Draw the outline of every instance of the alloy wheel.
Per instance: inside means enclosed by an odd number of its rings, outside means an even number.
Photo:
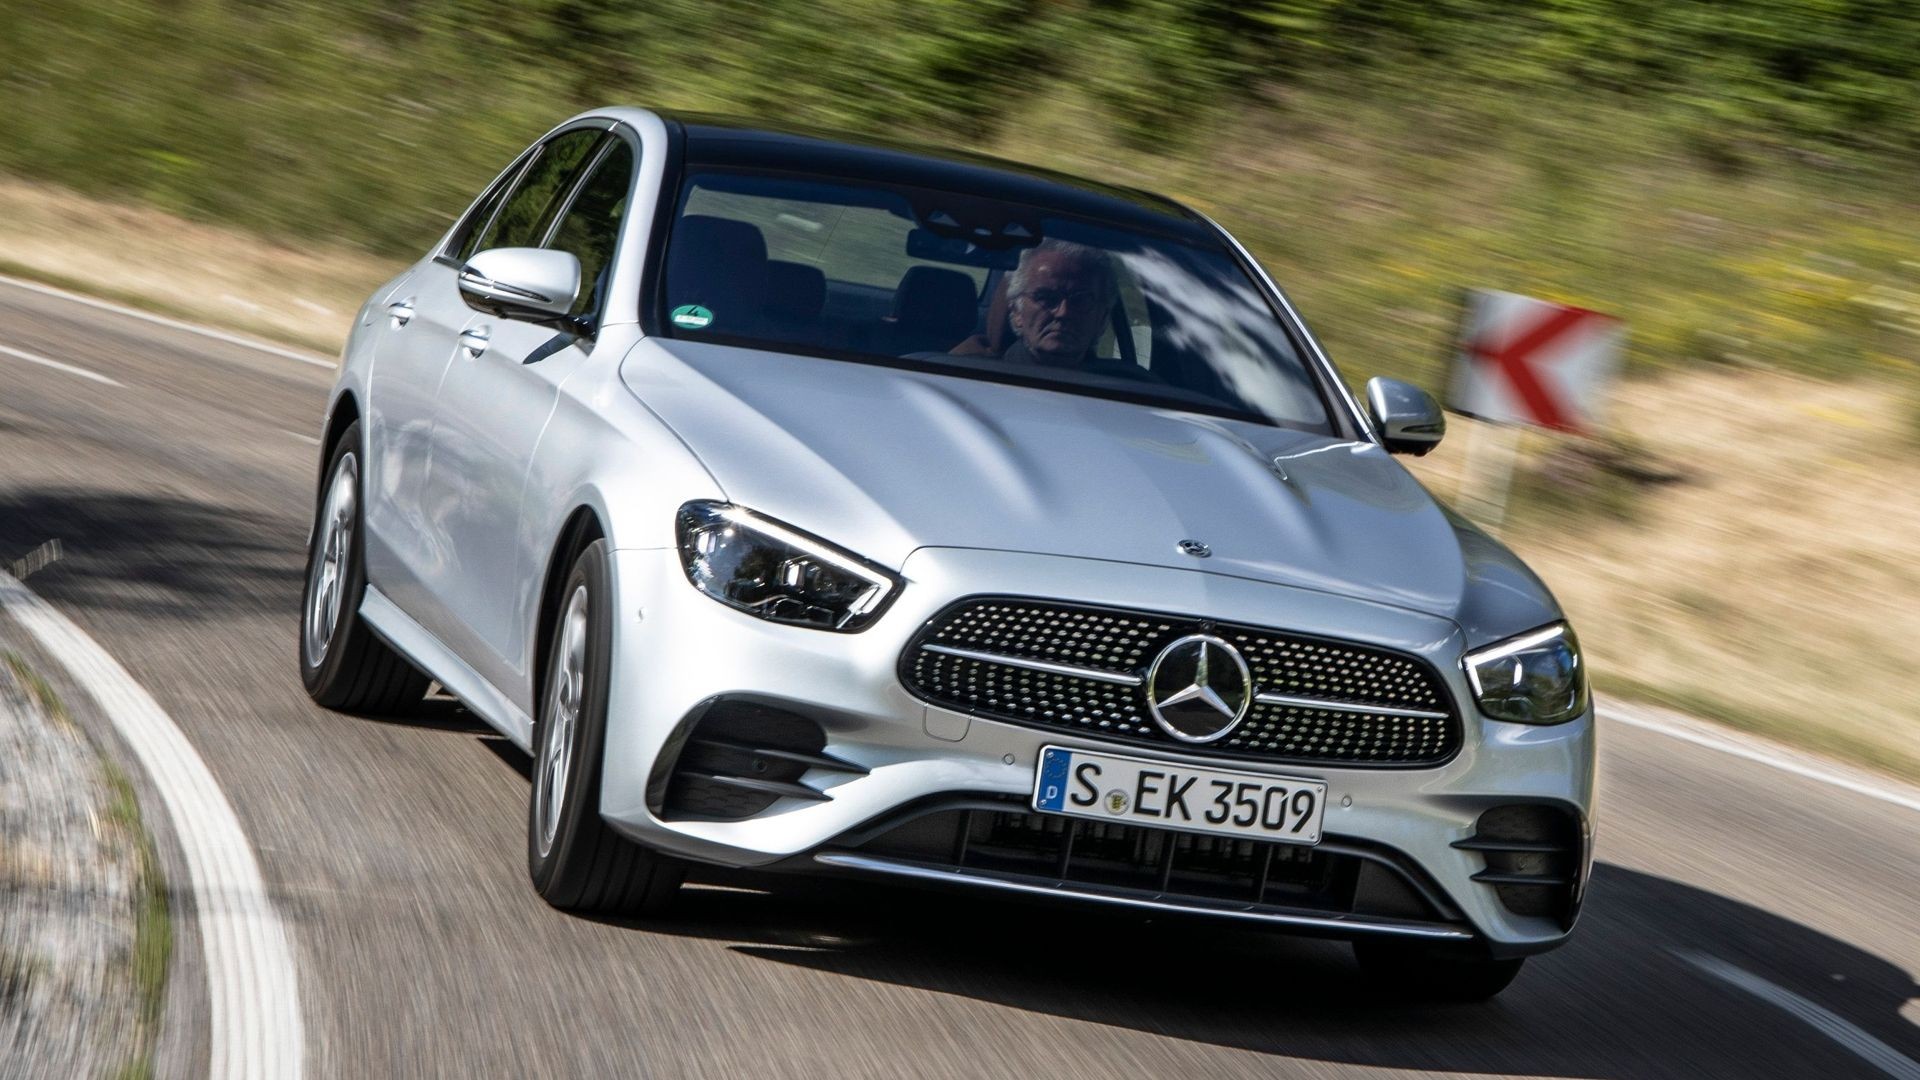
[[[357,510],[357,461],[354,454],[346,453],[337,464],[327,492],[323,510],[316,524],[315,551],[310,563],[306,605],[303,621],[303,650],[308,666],[317,668],[325,661],[328,650],[338,631],[351,557]]]
[[[540,742],[540,755],[536,770],[535,812],[539,853],[544,859],[552,850],[561,819],[578,724],[584,696],[588,631],[588,590],[583,583],[570,596],[559,627],[558,646],[552,664],[551,704],[546,722],[552,727]]]

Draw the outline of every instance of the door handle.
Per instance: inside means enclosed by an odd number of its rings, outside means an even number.
[[[476,359],[489,348],[490,336],[488,328],[483,326],[467,329],[459,335],[460,347],[469,360]]]
[[[387,310],[395,329],[403,328],[413,318],[415,311],[415,300],[412,296],[402,300],[389,304]]]

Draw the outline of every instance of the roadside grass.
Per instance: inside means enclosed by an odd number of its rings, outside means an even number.
[[[11,650],[0,652],[0,662],[4,663],[17,686],[23,688],[36,706],[45,714],[65,727],[74,728],[74,723],[64,704],[49,683],[20,656]]]
[[[150,1080],[153,1074],[153,1049],[157,1038],[173,944],[173,933],[166,882],[150,832],[146,829],[133,786],[124,771],[93,747],[108,793],[105,803],[99,809],[99,819],[106,834],[135,849],[138,871],[135,904],[135,937],[129,975],[135,990],[139,1009],[136,1053],[113,1074],[120,1080]],[[75,722],[54,688],[18,654],[8,649],[0,657],[18,687],[23,688],[41,712],[91,742]],[[37,959],[0,954],[0,998],[14,997],[24,992],[45,965]]]
[[[339,343],[330,343],[323,337],[308,337],[288,332],[284,327],[271,327],[221,319],[214,306],[171,302],[144,292],[103,286],[97,282],[50,271],[42,265],[22,263],[0,257],[0,274],[118,304],[135,310],[178,320],[220,326],[225,329],[249,332],[268,342],[313,350],[323,354],[337,351]]]
[[[319,244],[291,247],[228,227],[193,222],[152,209],[116,205],[84,195],[0,176],[0,271],[159,314],[209,324],[330,355],[339,352],[354,312],[373,288],[399,270],[403,263],[344,247]]]
[[[1168,193],[1218,218],[1242,238],[1295,297],[1351,378],[1391,373],[1438,389],[1463,287],[1500,288],[1593,307],[1628,321],[1630,366],[1638,372],[1710,365],[1775,368],[1832,377],[1920,375],[1920,205],[1902,171],[1764,156],[1716,168],[1659,117],[1626,112],[1613,100],[1515,101],[1474,91],[1345,74],[1271,92],[1263,103],[1209,111],[1149,149],[1131,140],[1093,93],[1070,82],[1036,91],[1032,108],[968,148],[1077,175]],[[403,260],[324,239],[263,236],[0,177],[0,264],[11,271],[332,353],[341,346],[352,311]],[[440,205],[406,209],[421,235],[385,238],[393,251],[420,250],[516,147],[504,148]],[[906,129],[900,135],[953,145],[953,131]],[[688,90],[671,105],[712,106]]]
[[[1604,671],[1595,678],[1595,689],[1603,696],[1634,700],[1659,706],[1865,766],[1887,774],[1908,779],[1920,777],[1920,756],[1888,747],[1885,743],[1830,726],[1809,722],[1804,714],[1765,706],[1739,705],[1715,694],[1673,690],[1619,674]]]
[[[1576,535],[1582,529],[1605,523],[1640,523],[1647,514],[1647,497],[1655,486],[1678,481],[1680,473],[1647,462],[1636,441],[1622,437],[1588,440],[1566,439],[1554,436],[1535,436],[1539,441],[1530,452],[1523,441],[1520,452],[1523,456],[1512,477],[1503,527],[1508,531],[1527,533],[1550,531]]]
[[[1699,369],[1628,381],[1616,393],[1618,424],[1643,443],[1634,473],[1617,479],[1632,486],[1625,513],[1575,488],[1542,497],[1556,483],[1542,465],[1569,440],[1540,434],[1529,442],[1506,522],[1496,530],[1549,584],[1578,629],[1602,690],[1673,706],[1909,778],[1920,778],[1920,671],[1911,644],[1920,634],[1920,561],[1913,554],[1920,531],[1920,500],[1901,496],[1920,489],[1920,459],[1903,440],[1907,387],[1894,380],[1833,381],[1774,371]],[[1435,493],[1452,499],[1459,486],[1464,455],[1443,449],[1412,466]],[[1471,421],[1457,421],[1452,439],[1470,437]]]
[[[1599,309],[1627,320],[1629,369],[1642,372],[1710,365],[1774,368],[1831,377],[1914,375],[1920,368],[1920,214],[1907,176],[1830,170],[1765,160],[1732,177],[1709,171],[1653,119],[1562,101],[1540,106],[1560,121],[1542,124],[1532,103],[1461,97],[1438,87],[1428,97],[1377,86],[1335,83],[1290,91],[1273,107],[1201,119],[1178,153],[1148,154],[1124,144],[1092,102],[1065,92],[1031,123],[1012,127],[988,151],[1172,194],[1216,218],[1242,238],[1297,301],[1351,379],[1391,373],[1439,390],[1463,287],[1504,289]]]
[[[164,1006],[168,971],[173,945],[173,932],[166,883],[150,832],[146,829],[132,784],[122,770],[102,757],[103,772],[111,795],[102,813],[103,822],[136,847],[139,869],[135,946],[132,961],[132,976],[138,997],[141,1029],[140,1051],[117,1072],[118,1080],[149,1080],[153,1075],[153,1051]]]

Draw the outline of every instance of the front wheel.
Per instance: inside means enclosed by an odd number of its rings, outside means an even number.
[[[1379,939],[1362,939],[1354,942],[1355,954],[1366,980],[1376,988],[1394,996],[1434,1002],[1483,1002],[1496,996],[1514,980],[1523,965],[1524,958],[1497,959],[1470,949]]]
[[[676,892],[684,870],[678,861],[636,845],[613,831],[599,815],[601,767],[612,651],[611,587],[605,540],[593,542],[578,556],[563,588],[558,621],[549,632],[544,684],[535,736],[535,763],[528,818],[528,865],[534,887],[551,905],[565,910],[649,915],[664,909]]]
[[[370,630],[358,614],[365,588],[359,425],[356,421],[342,434],[328,460],[327,481],[320,498],[307,556],[306,582],[302,600],[299,657],[303,683],[312,700],[326,708],[365,714],[392,714],[420,702],[429,680]]]

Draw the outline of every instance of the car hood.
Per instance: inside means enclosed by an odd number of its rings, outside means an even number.
[[[1476,641],[1529,629],[1558,616],[1552,598],[1511,553],[1439,504],[1404,468],[1376,445],[1165,409],[974,379],[683,341],[649,339],[628,356],[621,373],[629,386],[701,459],[730,500],[831,540],[883,565],[899,567],[916,547],[958,547],[1041,553],[1218,573],[1329,592],[1452,618]],[[1204,543],[1212,555],[1197,559],[1179,547],[1186,539]]]

